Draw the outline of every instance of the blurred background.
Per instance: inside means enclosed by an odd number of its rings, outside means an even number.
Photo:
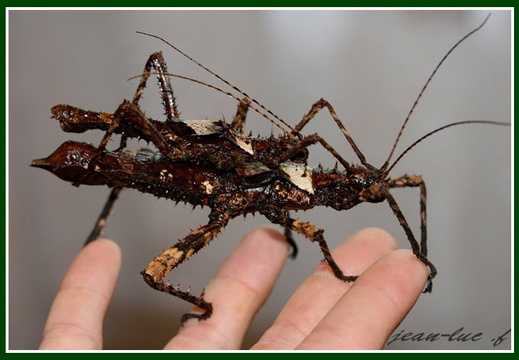
[[[481,23],[489,11],[354,11],[350,10],[204,11],[179,10],[99,11],[12,11],[8,12],[9,107],[8,132],[9,183],[8,300],[8,348],[13,349],[36,349],[39,343],[46,316],[63,274],[89,234],[109,192],[107,188],[82,186],[76,188],[43,171],[28,167],[33,159],[47,156],[68,139],[98,144],[103,133],[66,134],[50,116],[50,107],[63,103],[94,111],[114,111],[123,99],[131,99],[139,81],[126,79],[140,74],[149,55],[161,49],[171,72],[225,86],[157,40],[134,33],[140,30],[161,36],[248,93],[291,124],[296,124],[321,96],[330,102],[371,164],[379,166],[385,161],[401,124],[431,71],[454,43]],[[462,333],[484,333],[480,341],[392,342],[387,349],[510,349],[510,339],[493,348],[494,339],[511,328],[511,128],[479,125],[452,128],[426,140],[405,157],[394,170],[392,175],[423,174],[428,189],[429,257],[439,270],[432,294],[423,294],[396,332],[451,333],[462,327]],[[153,257],[207,221],[208,209],[196,209],[129,190],[123,191],[105,230],[106,236],[118,242],[123,250],[123,267],[105,324],[106,349],[159,349],[177,332],[181,315],[189,310],[191,305],[148,288],[138,273]],[[449,122],[480,119],[511,122],[511,11],[494,11],[486,26],[457,48],[432,81],[402,139],[400,151],[423,134]],[[387,204],[364,204],[344,213],[320,207],[297,215],[323,229],[331,248],[367,225],[384,228],[397,238],[401,246],[409,248],[405,235]],[[268,220],[260,216],[234,219],[212,244],[167,276],[171,281],[200,292],[245,233]],[[295,237],[301,251],[296,261],[288,261],[270,298],[252,324],[243,347],[250,347],[274,320],[288,297],[322,259],[318,247],[301,237]],[[204,87],[174,79],[173,85],[183,119],[232,118],[237,105],[233,100]],[[325,110],[303,130],[307,134],[318,132],[348,160],[359,162]],[[399,189],[392,191],[415,233],[419,233],[419,194],[417,189]],[[141,107],[151,117],[164,119],[158,90],[153,79],[148,85]],[[251,112],[247,120],[246,133],[270,135],[272,124]],[[333,166],[335,160],[318,146],[311,147],[310,166]]]

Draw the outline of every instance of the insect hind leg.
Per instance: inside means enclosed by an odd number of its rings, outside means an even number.
[[[420,191],[420,227],[421,231],[419,251],[426,257],[428,253],[427,244],[427,210],[426,212],[427,197],[426,186],[422,176],[418,175],[405,175],[398,178],[393,178],[389,179],[388,183],[390,188],[411,187],[419,187]]]
[[[133,98],[132,103],[138,109],[138,104],[141,98],[148,79],[151,73],[151,67],[155,69],[166,117],[169,120],[180,117],[172,87],[166,64],[161,52],[156,52],[149,57],[146,63],[138,86]],[[114,120],[105,134],[99,147],[100,151],[104,150],[106,145],[117,128],[125,121],[124,117],[116,115],[121,112],[121,106],[128,108],[127,101],[124,101],[114,115]],[[152,131],[152,126],[143,114],[135,125],[140,125],[144,131]],[[162,141],[159,133],[155,130],[149,140],[153,141],[157,146],[157,142]],[[119,149],[126,147],[126,135],[122,136]]]
[[[421,229],[421,238],[420,245],[414,236],[408,223],[395,200],[388,190],[384,191],[383,195],[388,202],[390,207],[397,218],[407,237],[411,245],[412,250],[416,257],[421,261],[429,268],[430,272],[426,286],[423,292],[432,292],[432,280],[437,274],[436,268],[427,257],[427,235],[426,230],[427,226],[426,217],[426,191],[425,184],[421,176],[417,175],[406,175],[393,179],[389,179],[388,183],[390,188],[403,187],[420,187],[420,207]]]

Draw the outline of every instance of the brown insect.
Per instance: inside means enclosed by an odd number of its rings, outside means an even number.
[[[392,169],[419,142],[441,130],[462,124],[477,123],[509,126],[509,124],[490,121],[462,121],[443,126],[421,137],[392,161],[395,151],[405,127],[425,90],[438,69],[456,47],[485,24],[487,17],[483,23],[456,43],[441,60],[423,87],[403,124],[385,163],[380,167],[370,165],[330,104],[324,99],[317,101],[297,125],[292,127],[245,93],[199,63],[174,46],[159,38],[180,53],[240,93],[243,99],[214,86],[192,79],[169,73],[160,52],[151,55],[146,64],[139,85],[132,101],[124,101],[114,113],[85,111],[68,105],[58,105],[52,108],[52,116],[60,121],[63,131],[80,133],[93,129],[100,129],[106,132],[99,146],[67,141],[48,157],[32,161],[32,166],[44,168],[75,185],[105,185],[114,188],[87,242],[97,238],[121,189],[131,188],[175,201],[210,207],[209,222],[195,230],[151,261],[141,273],[150,287],[183,299],[201,308],[202,314],[183,314],[182,323],[190,318],[208,319],[214,309],[201,295],[197,296],[165,282],[166,275],[174,268],[190,257],[215,238],[232,218],[250,213],[259,213],[286,229],[286,237],[296,253],[292,230],[317,243],[336,277],[344,281],[353,281],[358,277],[344,274],[334,260],[323,236],[323,230],[289,215],[291,210],[304,210],[319,206],[329,206],[339,211],[349,209],[362,202],[378,203],[386,200],[403,229],[415,255],[430,268],[429,280],[424,292],[430,292],[437,270],[427,257],[426,187],[421,175],[388,176]],[[239,100],[238,109],[230,125],[223,120],[181,120],[170,82],[170,77],[178,77],[207,86]],[[325,107],[328,111],[359,159],[360,165],[351,165],[318,134],[301,135],[303,128]],[[421,230],[419,243],[389,189],[403,187],[418,187],[420,191],[420,211]],[[137,105],[153,68],[157,76],[166,116],[166,121],[158,121],[147,117]],[[255,110],[284,131],[283,136],[262,138],[243,135],[243,130],[248,108]],[[342,168],[325,169],[308,167],[308,147],[318,142],[335,157]],[[158,151],[146,149],[135,152],[125,150],[128,138],[139,138],[152,143]],[[121,134],[120,147],[114,151],[108,151],[105,146],[114,134]]]

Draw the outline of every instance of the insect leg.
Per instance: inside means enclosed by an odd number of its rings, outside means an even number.
[[[159,87],[166,116],[168,120],[180,117],[180,113],[177,108],[176,101],[171,84],[169,75],[166,64],[161,52],[156,52],[150,56],[146,63],[142,76],[132,102],[138,106],[139,101],[142,96],[147,81],[149,77],[151,68],[154,67],[158,79]]]
[[[149,120],[138,106],[128,100],[124,100],[122,104],[118,108],[114,114],[117,124],[116,126],[124,123],[125,128],[139,128],[139,135],[145,140],[153,143],[162,154],[173,160],[177,160],[182,158],[179,150],[169,145],[166,138],[157,128],[154,123]],[[174,135],[170,133],[170,136],[174,137]]]
[[[347,169],[350,167],[350,164],[330,145],[318,134],[313,134],[303,138],[291,149],[280,155],[278,163],[282,163],[290,159],[295,155],[299,153],[304,149],[313,144],[319,143],[329,152]]]
[[[389,179],[388,183],[390,188],[409,187],[419,187],[420,191],[420,211],[421,233],[420,250],[423,255],[427,256],[428,252],[427,247],[427,228],[426,207],[427,199],[426,186],[424,181],[422,177],[418,175],[406,175],[398,178]]]
[[[180,116],[176,103],[165,61],[161,53],[157,52],[151,55],[147,61],[140,81],[132,101],[133,109],[128,101],[124,101],[114,114],[106,113],[101,113],[86,111],[65,105],[59,105],[52,108],[53,117],[59,120],[64,131],[69,132],[82,132],[92,129],[107,130],[98,148],[100,152],[104,151],[109,140],[114,133],[123,133],[119,149],[124,148],[127,137],[133,137],[138,136],[154,143],[164,155],[171,157],[166,150],[166,141],[163,135],[156,129],[154,125],[138,108],[138,103],[141,98],[152,68],[156,70],[161,96],[167,119],[171,120]]]
[[[107,144],[114,132],[119,132],[123,134],[120,143],[119,150],[125,147],[127,138],[129,134],[125,133],[124,128],[130,129],[136,127],[145,140],[153,142],[156,147],[166,156],[175,160],[179,153],[175,154],[175,150],[168,147],[165,137],[158,131],[154,125],[144,114],[139,108],[138,103],[141,98],[149,76],[152,66],[155,69],[158,80],[161,96],[167,119],[171,120],[180,116],[177,106],[166,65],[161,52],[158,52],[151,55],[147,61],[140,81],[131,103],[125,99],[113,115],[113,120],[107,130],[98,148],[100,152],[105,150]]]
[[[140,134],[145,140],[150,141],[157,147],[162,154],[173,160],[177,160],[183,157],[180,150],[169,145],[165,137],[145,115],[138,106],[125,99],[113,115],[112,120],[98,147],[98,155],[91,160],[88,166],[88,171],[84,174],[82,179],[73,184],[79,186],[81,182],[96,166],[99,158],[104,152],[109,141],[114,133],[123,133],[119,147],[117,150],[121,150],[125,147],[128,134],[124,134],[126,129],[133,129],[132,135],[136,133]]]
[[[196,305],[204,311],[200,314],[188,313],[183,315],[181,319],[182,323],[191,318],[196,318],[200,320],[204,320],[210,317],[212,313],[212,304],[203,299],[203,293],[199,296],[192,295],[189,291],[184,291],[180,290],[178,285],[174,286],[164,282],[166,275],[173,269],[189,258],[210,242],[229,221],[229,215],[212,211],[210,215],[210,220],[208,224],[192,231],[189,235],[177,242],[177,244],[166,250],[160,255],[154,258],[141,273],[146,283],[153,288],[159,291],[167,293]]]
[[[353,276],[345,275],[333,258],[330,250],[323,236],[324,230],[318,228],[310,223],[301,221],[302,220],[289,218],[286,213],[280,212],[262,212],[262,214],[268,218],[272,223],[275,223],[292,230],[306,237],[312,242],[317,242],[325,259],[328,263],[335,276],[339,279],[348,282],[356,280],[358,276]]]
[[[413,252],[417,258],[429,267],[430,271],[427,284],[423,292],[431,292],[432,288],[432,279],[436,276],[437,272],[435,267],[428,259],[426,255],[422,252],[417,240],[416,240],[408,223],[395,200],[388,190],[381,190],[384,196],[403,229],[410,243]],[[424,234],[424,229],[426,226],[425,219],[425,212],[421,214],[422,222],[422,237]],[[406,176],[394,180],[401,180],[405,182]],[[410,186],[420,186],[421,189],[425,189],[425,186],[415,185],[407,185]],[[422,246],[425,246],[426,240],[422,238]],[[425,210],[425,202],[421,203]]]
[[[321,98],[320,100],[313,104],[310,110],[302,119],[292,132],[292,135],[298,135],[303,128],[312,120],[319,111],[326,107],[329,111],[332,117],[359,159],[360,159],[361,163],[367,167],[373,167],[366,161],[365,157],[360,150],[354,141],[350,134],[346,129],[337,115],[334,109],[329,102]]]
[[[297,245],[294,240],[292,232],[290,228],[285,228],[284,233],[285,237],[291,248],[291,252],[289,255],[289,256],[291,259],[295,259],[297,257],[298,251]]]
[[[66,132],[82,133],[92,129],[107,130],[113,121],[113,114],[104,112],[96,112],[83,110],[73,106],[61,104],[53,107],[51,109],[52,118],[57,119],[60,123],[62,130]]]
[[[242,134],[243,132],[244,127],[247,113],[251,102],[248,98],[243,98],[240,102],[238,106],[237,111],[232,121],[231,128],[238,133]]]
[[[92,231],[84,244],[84,246],[98,238],[102,230],[106,224],[107,219],[114,204],[117,199],[122,188],[118,187],[114,187],[111,192],[95,225]]]
[[[295,259],[297,256],[298,252],[298,248],[296,243],[293,237],[293,234],[291,229],[285,226],[284,231],[285,238],[289,245],[291,249],[289,256],[291,259]],[[284,214],[285,217],[289,218],[289,213],[287,210]]]

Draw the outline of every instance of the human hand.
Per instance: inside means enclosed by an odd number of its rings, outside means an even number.
[[[424,287],[428,276],[428,269],[409,250],[396,250],[397,245],[390,235],[378,229],[365,229],[355,234],[331,253],[339,266],[349,275],[361,274],[354,283],[346,283],[336,278],[325,261],[319,264],[313,274],[302,283],[289,300],[273,324],[251,349],[256,350],[327,349],[382,349],[391,334],[411,309]],[[258,228],[247,235],[226,261],[205,290],[204,298],[213,303],[214,313],[209,319],[202,321],[192,319],[186,322],[179,332],[166,346],[165,350],[197,350],[239,349],[245,333],[256,313],[266,300],[285,262],[288,246],[282,234],[271,228]],[[48,317],[40,349],[102,349],[102,323],[114,289],[121,262],[120,248],[113,242],[108,240],[97,240],[85,247],[74,260],[63,280]]]

